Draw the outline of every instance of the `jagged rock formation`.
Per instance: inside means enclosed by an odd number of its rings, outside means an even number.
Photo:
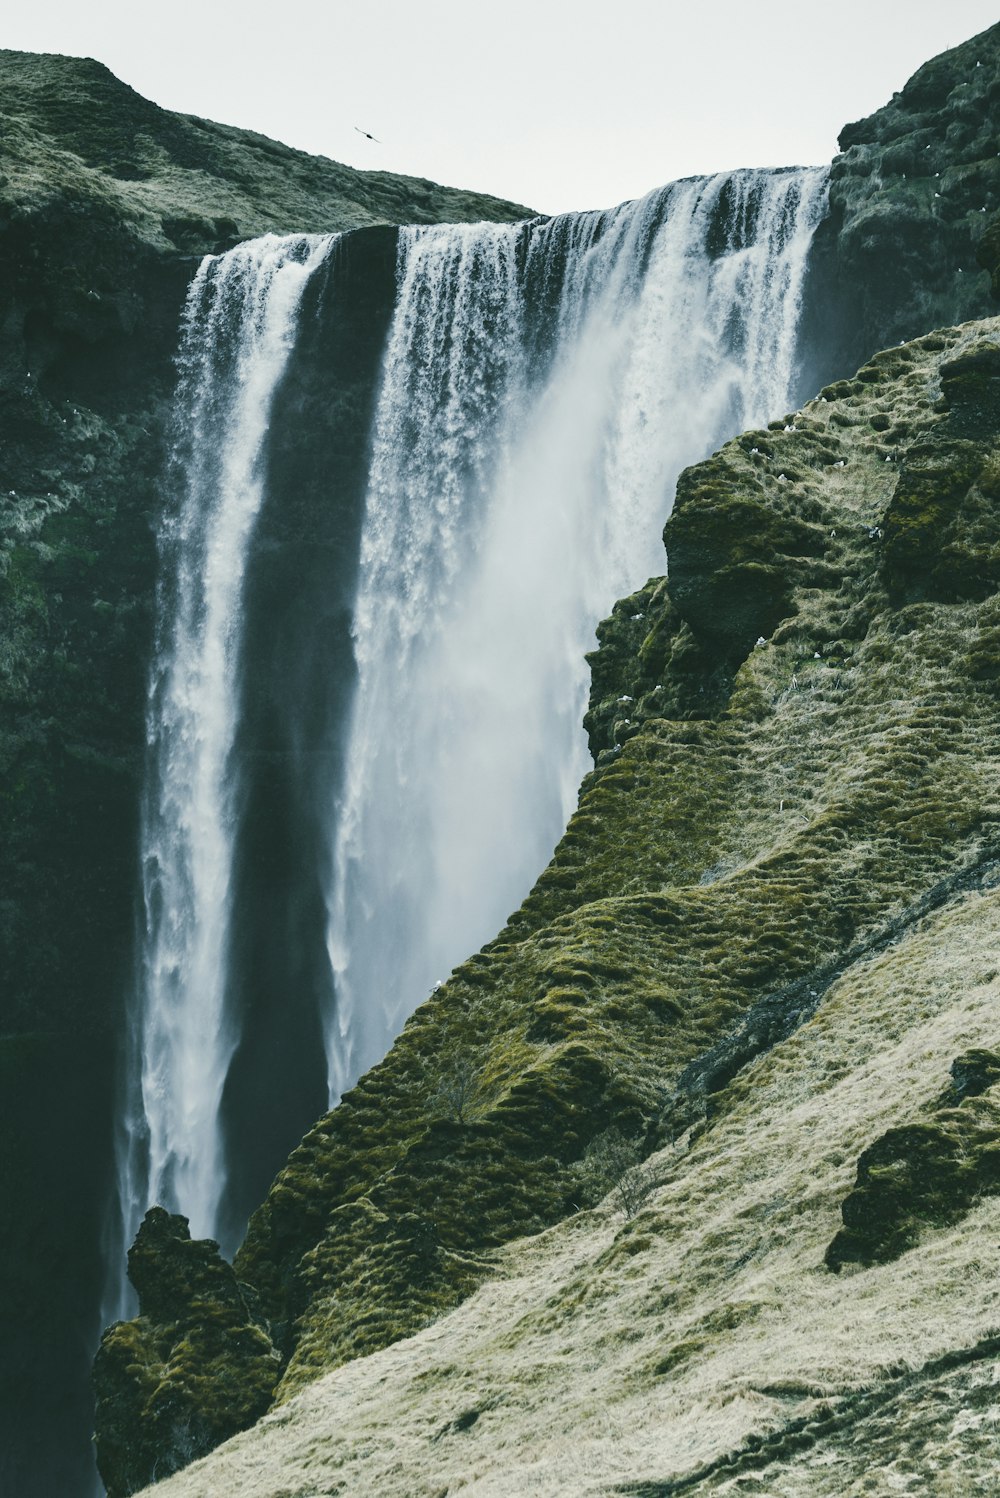
[[[98,1458],[110,1498],[133,1493],[152,1479],[167,1476],[254,1422],[268,1408],[281,1364],[267,1331],[229,1265],[219,1257],[218,1245],[206,1240],[191,1240],[186,1219],[155,1207],[148,1212],[128,1256],[128,1275],[139,1296],[139,1316],[131,1322],[117,1324],[102,1343],[95,1372],[101,1391]]]
[[[598,762],[552,863],[505,931],[416,1013],[389,1056],[302,1142],[254,1219],[236,1271],[256,1287],[287,1363],[272,1416],[162,1489],[180,1498],[231,1490],[269,1496],[299,1484],[410,1495],[473,1479],[481,1493],[716,1491],[759,1470],[758,1491],[835,1494],[849,1489],[861,1437],[888,1484],[933,1467],[956,1490],[983,1479],[995,1316],[995,930],[1000,872],[1000,741],[995,482],[1000,456],[993,321],[951,329],[887,351],[766,431],[746,433],[685,475],[665,534],[672,575],[625,602],[602,633],[591,713]],[[613,1197],[595,1211],[577,1211],[585,1146],[610,1124],[645,1142],[646,1197],[625,1220]],[[941,563],[919,588],[900,560],[904,514]],[[701,559],[704,531],[713,531],[725,594]],[[418,1214],[424,1251],[417,1275],[404,1214]],[[919,1423],[937,1399],[963,1421]],[[457,1067],[466,1067],[461,1113],[452,1104]]]
[[[841,370],[853,369],[875,349],[987,313],[980,265],[994,273],[994,295],[1000,287],[995,274],[1000,255],[1000,169],[995,126],[1000,99],[1000,29],[996,26],[924,64],[882,110],[843,129],[831,174],[830,216],[817,235],[814,271],[825,292],[812,306],[815,342],[836,355]]]

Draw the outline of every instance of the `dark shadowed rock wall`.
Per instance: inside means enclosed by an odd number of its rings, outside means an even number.
[[[133,961],[140,787],[160,476],[180,308],[199,256],[263,231],[339,231],[367,224],[519,216],[519,206],[386,173],[358,172],[241,131],[161,110],[91,60],[0,51],[0,1003],[0,1058],[6,1104],[0,1129],[0,1178],[7,1186],[0,1235],[0,1309],[5,1329],[0,1367],[0,1489],[31,1498],[87,1492],[92,1468],[86,1366],[98,1332],[102,1234],[110,1201],[114,1061]],[[275,456],[277,509],[265,517],[266,548],[252,577],[253,668],[246,689],[263,747],[251,792],[260,845],[244,849],[243,877],[255,885],[261,935],[242,968],[251,1019],[279,989],[288,1002],[288,1030],[251,1024],[227,1103],[234,1130],[250,1108],[274,1111],[281,1156],[323,1104],[322,1068],[300,1009],[302,982],[315,977],[315,951],[292,960],[306,904],[295,914],[282,882],[309,854],[295,843],[308,775],[275,768],[289,738],[277,725],[294,686],[315,675],[320,653],[334,644],[344,660],[352,540],[373,375],[394,283],[394,230],[367,230],[363,255],[341,250],[351,294],[321,319],[326,345],[290,371],[282,406],[298,436]],[[274,593],[307,558],[315,647],[289,646],[305,615],[272,607]],[[297,726],[303,756],[348,682],[343,673]],[[280,1162],[277,1152],[234,1184],[234,1211],[245,1214]],[[333,552],[338,580],[330,598],[320,601],[317,576]],[[277,1081],[272,1091],[259,1086],[259,1061],[271,1049]],[[330,358],[327,384],[308,393],[316,361]],[[314,454],[291,409],[319,439]]]
[[[832,168],[829,217],[817,232],[803,331],[808,358],[809,393],[834,376],[848,375],[876,349],[995,311],[996,303],[981,265],[1000,263],[1000,249],[993,251],[1000,219],[1000,28],[999,24],[923,65],[882,110],[843,129]]]
[[[285,1156],[326,1104],[327,1084],[319,1006],[331,996],[323,873],[328,861],[336,788],[341,778],[344,724],[354,681],[351,623],[368,463],[368,439],[381,352],[394,302],[396,232],[381,228],[357,231],[338,242],[307,288],[296,346],[272,415],[267,499],[258,523],[246,584],[244,694],[239,745],[245,800],[237,855],[236,919],[230,970],[233,1006],[242,1016],[242,1036],[228,1079],[223,1111],[231,1139],[230,1220],[238,1237]],[[261,1149],[246,1149],[247,1139],[261,1140]]]

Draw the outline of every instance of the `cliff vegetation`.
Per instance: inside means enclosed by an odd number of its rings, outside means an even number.
[[[928,1469],[953,1491],[972,1491],[986,1467],[997,1322],[997,923],[1000,795],[1000,540],[1000,321],[948,329],[885,352],[767,430],[747,433],[683,476],[665,537],[671,572],[621,603],[601,632],[590,721],[598,761],[552,863],[500,937],[462,967],[413,1017],[391,1053],[295,1150],[252,1223],[235,1272],[254,1288],[285,1367],[270,1416],[158,1490],[182,1498],[222,1491],[440,1493],[465,1483],[481,1493],[744,1491],[839,1494],[861,1479],[916,1493]],[[609,1126],[635,1141],[645,1186],[630,1205],[586,1164]]]

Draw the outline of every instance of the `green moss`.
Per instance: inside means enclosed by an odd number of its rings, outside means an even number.
[[[257,1420],[270,1405],[282,1364],[264,1325],[257,1322],[247,1296],[211,1240],[191,1240],[186,1220],[154,1207],[146,1216],[129,1255],[129,1274],[140,1298],[140,1315],[131,1322],[114,1324],[105,1334],[93,1369],[97,1411],[96,1449],[99,1469],[111,1498],[119,1498],[182,1467]]]
[[[678,481],[675,507],[663,533],[670,566],[670,595],[674,605],[699,638],[713,645],[721,659],[742,659],[757,638],[770,634],[777,622],[793,610],[792,596],[796,584],[808,584],[819,575],[810,562],[823,556],[827,539],[821,525],[802,519],[800,502],[784,496],[805,474],[791,458],[805,440],[794,446],[776,441],[769,475],[760,478],[751,469],[737,443],[706,463],[685,472]]]
[[[1000,656],[998,598],[941,590],[912,597],[887,585],[888,511],[900,513],[899,468],[886,460],[886,434],[900,430],[905,481],[987,497],[996,439],[957,437],[925,394],[970,333],[958,330],[871,362],[872,377],[814,403],[765,439],[744,437],[683,478],[669,580],[655,579],[617,606],[599,632],[589,724],[598,760],[551,865],[499,937],[461,967],[412,1017],[390,1054],[302,1140],[252,1222],[236,1270],[256,1290],[286,1363],[280,1398],[327,1368],[409,1334],[456,1303],[488,1270],[496,1248],[578,1209],[579,1164],[594,1138],[613,1128],[632,1140],[660,1116],[686,1068],[734,1032],[752,1007],[841,958],[868,935],[888,928],[940,881],[974,857],[1000,821],[1000,709],[993,683]],[[921,1212],[953,1211],[947,1183],[971,1097],[920,1123],[906,1147],[939,1172]],[[720,551],[729,581],[741,578],[740,611],[782,593],[782,615],[750,635],[746,611],[709,621],[714,578],[707,536]],[[476,1077],[475,1104],[460,1116],[441,1107],[442,1090],[463,1066]],[[993,1169],[992,1121],[975,1112],[979,1187]],[[642,1250],[640,1234],[614,1246],[617,1274]],[[590,1293],[572,1284],[551,1314],[557,1321]],[[711,1098],[717,1114],[741,1091],[739,1076]],[[870,1162],[885,1194],[896,1164]],[[742,1302],[724,1312],[737,1325],[757,1311]]]

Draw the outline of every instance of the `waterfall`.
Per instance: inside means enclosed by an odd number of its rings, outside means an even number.
[[[308,278],[329,250],[330,238],[269,236],[203,261],[190,287],[182,321],[167,494],[159,536],[160,563],[153,662],[147,706],[147,761],[141,836],[143,915],[136,989],[128,1016],[125,1117],[119,1151],[121,1230],[127,1245],[146,1207],[155,1201],[190,1217],[193,1234],[214,1236],[226,1174],[219,1120],[223,1088],[239,1030],[226,993],[233,851],[240,791],[232,756],[237,729],[242,627],[242,586],[247,556],[265,490],[263,454],[272,401],[294,341],[299,304]]]
[[[320,853],[334,999],[323,1019],[331,1100],[384,1054],[404,1019],[455,964],[495,934],[545,864],[569,816],[587,762],[582,723],[588,683],[584,656],[609,605],[663,567],[659,536],[677,473],[735,431],[785,412],[796,384],[798,310],[812,233],[826,206],[825,171],[737,172],[681,182],[614,210],[511,225],[439,226],[400,231],[395,302],[372,426],[352,635],[357,686],[346,730],[346,766],[339,784],[309,791],[330,840]],[[295,343],[304,288],[333,241],[317,236],[267,237],[203,262],[189,291],[182,323],[148,706],[138,976],[128,1018],[125,1098],[118,1153],[120,1232],[126,1244],[152,1201],[186,1214],[196,1235],[218,1236],[229,1167],[222,1128],[223,1095],[244,1031],[229,975],[234,928],[234,861],[246,787],[240,757],[254,750],[241,709],[247,568],[265,492],[272,404]],[[326,400],[326,368],[316,368],[315,400]],[[334,666],[314,651],[306,675]],[[283,433],[285,452],[310,434]]]
[[[358,679],[346,773],[333,822],[328,938],[337,1002],[325,1022],[331,1102],[386,1050],[406,1017],[451,967],[495,934],[544,866],[568,818],[588,759],[581,724],[588,690],[584,655],[612,602],[664,568],[659,536],[677,475],[732,434],[786,412],[795,387],[797,326],[808,249],[826,204],[826,170],[731,173],[679,182],[615,210],[516,225],[439,226],[402,232],[397,297],[375,421],[354,627]]]

